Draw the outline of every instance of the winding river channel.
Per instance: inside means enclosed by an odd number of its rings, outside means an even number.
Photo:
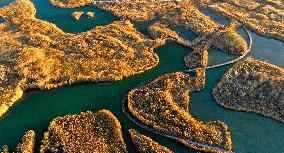
[[[8,144],[11,149],[15,147],[23,135],[25,131],[32,129],[37,133],[37,150],[38,150],[40,142],[51,120],[56,117],[68,114],[75,114],[84,111],[97,111],[101,109],[107,109],[113,112],[121,123],[123,131],[123,135],[130,153],[137,151],[131,141],[128,133],[128,129],[133,128],[146,135],[156,140],[163,145],[178,153],[197,153],[172,139],[164,137],[144,129],[132,122],[121,110],[122,106],[121,102],[126,94],[134,87],[158,76],[177,71],[186,71],[187,69],[182,58],[193,50],[169,41],[165,46],[159,47],[156,51],[160,58],[160,62],[158,66],[142,74],[120,81],[114,82],[92,83],[82,83],[47,91],[33,90],[26,92],[24,97],[0,120],[0,146]],[[239,112],[220,107],[214,100],[211,93],[213,88],[218,82],[222,76],[233,64],[207,70],[207,75],[206,86],[203,91],[191,94],[190,112],[194,118],[203,121],[211,121],[218,120],[222,121],[228,125],[230,129],[233,143],[233,151],[237,153],[279,153],[284,152],[284,124],[274,120],[251,113]],[[55,24],[64,31],[72,33],[77,33],[89,30],[96,26],[108,24],[118,19],[111,14],[102,10],[90,7],[84,7],[73,9],[63,9],[54,7],[49,4],[48,0],[32,0],[37,9],[37,18],[39,18]],[[253,32],[249,31],[251,35],[253,44],[249,53],[243,58],[251,57],[271,63],[284,68],[284,43],[276,40],[259,36]],[[228,54],[212,48],[209,52],[209,65],[214,65],[239,58],[237,56]],[[74,11],[95,11],[95,18],[88,18],[84,16],[78,21],[74,20],[70,15]],[[186,32],[182,29],[178,29],[184,38],[190,39],[194,39],[196,36],[190,32]],[[146,31],[148,24],[136,23],[138,30],[147,35]],[[249,42],[249,38],[246,34],[245,30],[239,28],[238,32]],[[0,7],[5,5],[14,0],[4,0],[0,2]],[[215,14],[209,13],[217,21],[221,20]]]

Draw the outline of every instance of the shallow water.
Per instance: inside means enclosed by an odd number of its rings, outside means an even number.
[[[121,123],[123,129],[123,133],[129,152],[136,152],[128,133],[128,129],[134,128],[152,138],[176,152],[196,152],[174,141],[149,132],[138,127],[129,120],[124,115],[121,110],[121,101],[131,88],[157,76],[173,72],[186,70],[183,60],[184,56],[191,52],[191,50],[171,42],[155,50],[160,58],[160,62],[158,66],[153,69],[139,75],[120,81],[115,82],[93,83],[84,83],[57,89],[45,91],[41,91],[35,90],[26,92],[24,97],[8,112],[4,118],[0,119],[0,146],[7,144],[12,150],[20,140],[25,131],[32,129],[36,131],[37,137],[37,144],[40,144],[44,130],[46,131],[50,121],[57,116],[62,116],[68,114],[73,114],[88,110],[95,111],[102,109],[107,109],[113,112]],[[207,71],[207,78],[205,90],[191,95],[190,111],[198,120],[207,121],[220,120],[226,123],[230,128],[233,141],[233,151],[240,153],[279,153],[284,152],[284,124],[252,113],[238,112],[220,107],[214,100],[211,93],[212,89],[218,82],[222,76],[232,65],[227,66]],[[62,9],[51,6],[47,0],[33,0],[37,8],[37,17],[55,24],[67,32],[76,33],[92,29],[95,26],[108,24],[118,19],[109,13],[89,7],[85,7],[74,9]],[[250,55],[258,59],[264,60],[284,68],[284,43],[275,40],[262,37],[252,33],[254,43]],[[226,61],[236,57],[219,51],[215,49],[211,49],[209,53],[209,60],[210,64]],[[95,11],[95,18],[88,18],[84,16],[78,21],[72,19],[70,15],[74,10]],[[144,25],[139,25],[139,30],[144,33],[148,27]],[[0,6],[7,5],[11,0],[0,2]],[[187,33],[184,37],[191,39],[195,37],[194,35],[190,36]],[[244,33],[240,29],[238,33]]]

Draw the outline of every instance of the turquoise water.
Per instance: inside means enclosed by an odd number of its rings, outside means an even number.
[[[136,152],[127,131],[131,128],[135,128],[140,132],[149,136],[176,152],[181,153],[196,152],[174,141],[149,132],[140,128],[134,124],[124,116],[121,110],[121,101],[131,88],[148,80],[167,73],[186,70],[183,60],[183,57],[192,51],[171,41],[164,46],[156,49],[156,53],[160,56],[160,62],[158,66],[153,69],[139,75],[120,81],[115,82],[93,83],[84,83],[46,91],[35,90],[26,92],[24,97],[8,112],[4,118],[0,119],[0,146],[8,144],[12,150],[19,142],[25,131],[32,129],[36,131],[37,137],[37,144],[39,144],[45,130],[46,132],[50,121],[57,116],[62,116],[68,114],[73,114],[88,110],[95,111],[102,109],[107,109],[113,112],[121,123],[123,129],[123,133],[129,152]],[[206,89],[201,92],[192,94],[191,97],[190,112],[198,119],[204,121],[220,120],[226,123],[230,128],[233,141],[233,151],[240,153],[284,153],[284,124],[252,113],[238,112],[226,109],[218,105],[212,97],[211,93],[212,89],[218,82],[222,76],[232,65],[207,71]],[[74,9],[61,9],[53,7],[49,4],[47,0],[33,0],[37,8],[37,17],[55,24],[67,32],[76,33],[92,29],[95,26],[108,24],[118,19],[110,14],[100,10],[89,7],[85,7]],[[252,33],[254,43],[250,55],[258,59],[264,60],[284,68],[284,43],[275,40],[262,37]],[[209,53],[209,60],[210,64],[218,63],[224,61],[234,58],[235,56],[226,54],[215,49],[211,49]],[[78,21],[73,20],[70,15],[74,10],[95,11],[95,18],[91,18],[83,17]],[[145,33],[147,26],[138,24],[139,30]],[[0,3],[0,6],[8,4],[11,0]],[[190,38],[194,38],[194,35],[190,36],[187,34],[183,37]],[[244,33],[240,29],[238,33]]]

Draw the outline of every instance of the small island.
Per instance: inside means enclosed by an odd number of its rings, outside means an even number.
[[[160,145],[156,142],[150,138],[139,133],[135,130],[134,129],[130,129],[129,131],[132,141],[135,145],[140,153],[173,153],[172,151],[165,147]]]
[[[95,14],[93,13],[95,12],[86,12],[80,11],[76,11],[71,14],[71,15],[75,20],[79,20],[81,17],[81,16],[85,14],[88,18],[93,18]]]
[[[80,11],[78,12],[76,11],[71,14],[71,15],[75,20],[79,20],[80,18],[84,13],[85,12]]]
[[[264,116],[272,118],[284,123],[284,70],[274,65],[257,60],[249,59],[238,63],[232,68],[222,77],[221,81],[217,84],[213,90],[214,97],[218,104],[228,108],[241,111],[252,112],[260,114]]]
[[[93,18],[95,15],[95,13],[93,12],[88,12],[84,13],[90,18]]]

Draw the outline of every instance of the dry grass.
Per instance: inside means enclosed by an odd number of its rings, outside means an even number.
[[[121,130],[121,126],[119,122],[115,116],[111,112],[107,110],[101,110],[95,113],[89,112],[83,112],[78,115],[67,115],[63,117],[58,117],[53,120],[50,124],[48,129],[48,133],[46,133],[43,145],[41,147],[41,152],[70,152],[79,152],[92,153],[96,152],[113,153],[118,153],[127,152],[125,143],[124,143]]]
[[[132,140],[132,141],[135,145],[140,153],[173,153],[172,151],[165,147],[160,145],[156,142],[150,138],[139,133],[135,130],[134,129],[130,129],[129,132],[131,136]]]
[[[207,147],[198,146],[185,140],[191,140],[191,141],[222,149],[223,150],[231,150],[232,148],[230,133],[227,126],[222,122],[218,121],[210,122],[204,122],[194,119],[189,112],[189,93],[196,91],[199,87],[200,78],[192,78],[184,73],[178,72],[176,73],[168,74],[160,77],[140,86],[135,88],[128,93],[128,106],[129,110],[133,115],[135,117],[145,124],[163,134],[170,135],[178,138],[178,141],[192,148],[203,151],[212,152],[219,152],[218,150]],[[203,77],[204,73],[198,73],[199,77]]]
[[[237,64],[226,73],[221,80],[215,87],[213,91],[214,97],[219,104],[223,106],[228,108],[237,110],[257,113],[265,116],[270,117],[284,123],[284,70],[280,68],[273,65],[256,60],[248,59],[248,60],[241,62]]]

